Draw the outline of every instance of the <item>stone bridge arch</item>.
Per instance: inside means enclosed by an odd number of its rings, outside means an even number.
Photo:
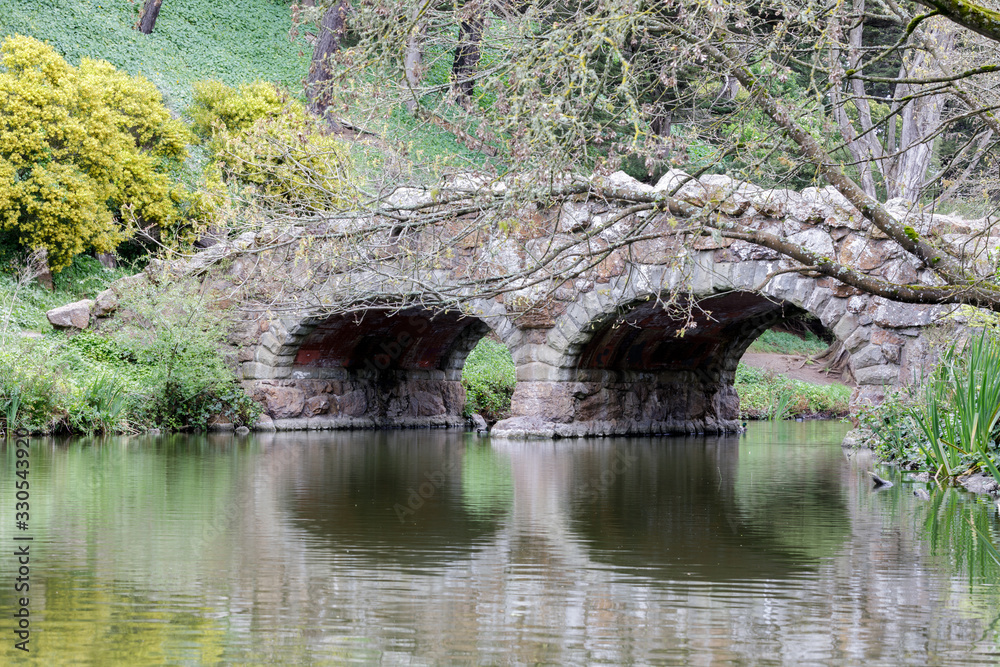
[[[497,424],[493,434],[509,437],[562,437],[672,433],[720,433],[738,430],[739,401],[733,385],[737,364],[748,346],[767,329],[792,314],[811,313],[846,346],[858,387],[852,401],[880,401],[886,385],[908,380],[914,362],[923,359],[927,348],[918,325],[930,323],[933,313],[927,308],[908,306],[905,310],[886,300],[855,293],[828,279],[779,272],[786,265],[776,258],[719,262],[715,250],[695,252],[691,264],[682,270],[652,265],[628,264],[618,276],[578,291],[572,300],[552,306],[551,326],[513,352],[519,375],[510,418]],[[684,321],[670,315],[657,300],[684,285],[683,298],[693,304],[693,327],[676,336]]]
[[[244,387],[265,409],[264,425],[270,422],[278,430],[310,430],[356,428],[463,427],[467,421],[462,415],[466,395],[460,379],[466,358],[482,337],[493,331],[508,347],[517,345],[521,336],[498,303],[472,302],[466,311],[439,311],[418,307],[401,309],[377,308],[343,314],[307,311],[260,324],[265,329],[252,349],[252,360],[242,363]]]

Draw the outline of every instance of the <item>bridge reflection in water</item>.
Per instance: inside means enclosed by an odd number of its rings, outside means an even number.
[[[957,518],[940,529],[958,535],[971,511],[990,511],[949,494],[953,509],[921,503],[903,485],[875,494],[864,472],[872,465],[846,457],[837,444],[847,426],[833,423],[752,424],[746,437],[492,441],[453,431],[282,433],[239,439],[227,436],[110,440],[100,445],[36,446],[32,461],[39,507],[39,568],[37,610],[46,630],[38,665],[71,653],[104,664],[150,662],[315,662],[629,664],[735,662],[924,664],[996,657],[997,572],[978,562],[972,569],[952,555],[974,553],[964,542],[940,552],[922,536],[921,524],[931,515]]]

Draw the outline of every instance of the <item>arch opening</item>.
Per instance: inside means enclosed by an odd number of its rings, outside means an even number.
[[[646,293],[599,310],[585,300],[566,312],[564,322],[548,336],[548,346],[562,351],[553,361],[542,346],[521,349],[521,358],[529,362],[520,368],[512,408],[513,417],[498,424],[497,430],[506,437],[687,434],[737,432],[740,428],[740,399],[733,385],[739,361],[752,341],[774,324],[806,311],[788,302],[750,290],[728,290],[717,294],[687,296],[688,301],[669,309]]]
[[[442,312],[413,308],[400,311],[370,310],[360,314],[335,315],[303,323],[294,333],[290,332],[274,359],[274,364],[286,363],[272,378],[253,381],[252,394],[262,403],[278,429],[465,427],[465,394],[461,374],[465,360],[478,341],[491,330],[485,322],[456,311]]]
[[[749,292],[736,291],[697,300],[689,309],[681,307],[687,317],[668,310],[654,299],[622,308],[618,314],[595,326],[595,333],[580,349],[577,365],[579,369],[596,369],[620,371],[665,372],[695,371],[717,364],[719,358],[731,356],[732,348],[748,344],[762,331],[761,327],[802,311],[792,306]]]
[[[676,309],[667,309],[653,299],[627,304],[613,315],[591,325],[593,333],[578,349],[571,373],[576,381],[572,399],[573,421],[589,424],[584,429],[620,434],[673,433],[724,433],[739,429],[739,397],[733,385],[740,357],[755,338],[779,321],[804,312],[795,306],[748,291],[732,291],[691,301]]]
[[[448,379],[460,379],[460,370],[466,357],[480,339],[490,331],[483,321],[455,312],[436,313],[420,309],[409,309],[398,312],[373,310],[360,315],[335,315],[317,323],[298,345],[292,373],[335,374],[340,371],[378,373],[402,371],[423,371],[434,377],[442,372]]]

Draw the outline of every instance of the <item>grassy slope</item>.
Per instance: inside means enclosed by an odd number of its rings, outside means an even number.
[[[94,257],[78,256],[70,267],[54,276],[55,289],[50,292],[34,282],[19,288],[7,265],[0,272],[0,331],[7,329],[43,333],[51,332],[52,328],[45,316],[45,311],[80,299],[91,298],[108,287],[113,281],[131,272],[124,269],[106,270]]]
[[[788,331],[781,331],[772,329],[764,332],[758,339],[754,341],[748,349],[747,352],[798,355],[814,355],[827,349],[827,344],[810,331],[803,338]]]

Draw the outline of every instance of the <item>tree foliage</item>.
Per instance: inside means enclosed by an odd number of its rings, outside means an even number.
[[[234,89],[215,80],[195,84],[195,101],[190,110],[196,133],[207,141],[213,157],[207,169],[209,188],[224,196],[218,199],[220,212],[231,212],[233,208],[223,205],[226,200],[257,200],[257,206],[271,202],[283,205],[305,193],[313,208],[341,210],[352,207],[355,193],[350,157],[343,141],[328,132],[322,122],[307,113],[305,106],[271,83],[259,81]]]
[[[168,225],[176,219],[181,194],[167,173],[185,157],[189,133],[182,122],[172,119],[155,87],[145,79],[121,73],[105,62],[83,58],[78,68],[70,65],[50,46],[30,37],[14,36],[5,40],[0,48],[0,181],[11,185],[0,190],[0,229],[14,232],[23,246],[46,248],[53,271],[68,266],[74,256],[89,249],[111,253],[130,233],[129,224],[133,219],[148,225]]]
[[[375,213],[391,228],[393,217],[405,216],[408,229],[427,229],[447,217],[446,206],[472,230],[474,214],[481,229],[511,229],[503,220],[579,197],[605,200],[650,220],[673,217],[677,236],[709,235],[758,244],[790,258],[792,271],[829,276],[864,291],[897,300],[924,303],[967,303],[1000,310],[1000,293],[995,260],[981,252],[995,233],[990,219],[977,226],[975,238],[958,243],[945,232],[921,233],[906,220],[964,191],[955,184],[976,183],[983,198],[993,196],[1000,80],[996,71],[1000,26],[992,9],[970,2],[899,3],[892,0],[825,0],[750,2],[613,0],[570,2],[547,0],[490,4],[474,42],[481,56],[472,75],[463,62],[461,89],[473,103],[454,104],[454,64],[465,55],[471,36],[461,25],[471,17],[462,4],[368,0],[354,4],[349,17],[349,37],[335,57],[336,73],[328,109],[362,129],[405,108],[416,118],[450,130],[468,146],[499,155],[480,174],[449,189],[447,180],[426,200],[401,212],[388,197],[378,199]],[[624,192],[607,176],[629,164],[649,181],[669,166],[724,174],[764,187],[832,184],[861,215],[864,232],[893,241],[939,284],[912,284],[864,274],[850,257],[830,257],[718,214],[718,201],[694,205],[674,197],[688,176],[677,177],[672,191]],[[554,285],[574,274],[555,266],[580,266],[580,261],[557,261],[554,249],[536,267]],[[624,245],[646,238],[652,223],[641,223],[614,243]],[[550,248],[586,254],[581,245],[555,236]],[[518,277],[502,276],[506,290],[530,280],[520,268]],[[387,181],[373,187],[388,194],[395,186]]]

